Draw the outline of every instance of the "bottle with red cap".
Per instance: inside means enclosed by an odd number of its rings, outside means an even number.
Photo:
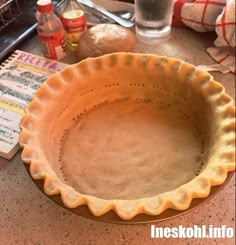
[[[67,38],[68,46],[70,50],[75,51],[76,51],[79,39],[82,33],[86,31],[87,29],[87,23],[85,14],[83,6],[80,4],[75,0],[66,0],[63,4],[58,11],[60,16],[61,21],[65,29]]]
[[[38,21],[37,30],[43,53],[46,58],[55,59],[59,59],[63,58],[66,54],[67,42],[66,43],[65,32],[63,26],[60,20],[54,13],[54,8],[53,3],[49,0],[38,0],[37,3],[38,17]]]

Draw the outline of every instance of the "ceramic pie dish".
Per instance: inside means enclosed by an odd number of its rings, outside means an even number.
[[[124,53],[117,53],[95,58],[91,58],[70,66],[49,78],[37,92],[34,99],[28,106],[20,124],[21,130],[19,141],[23,149],[22,158],[24,162],[30,164],[30,173],[33,179],[44,179],[44,190],[47,195],[60,194],[62,202],[70,209],[86,204],[94,216],[100,216],[112,210],[123,220],[129,220],[139,214],[143,214],[156,216],[168,209],[187,210],[193,199],[207,197],[212,186],[224,184],[228,173],[235,170],[235,108],[233,99],[227,95],[223,86],[214,80],[211,75],[198,69],[192,65],[177,59],[151,55]]]

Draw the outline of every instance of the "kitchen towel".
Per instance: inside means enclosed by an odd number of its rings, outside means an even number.
[[[206,50],[212,58],[219,64],[217,65],[212,65],[215,69],[225,73],[226,72],[230,72],[235,73],[235,29],[236,25],[235,20],[235,0],[189,0],[177,0],[174,7],[173,26],[177,26],[182,27],[186,26],[191,28],[199,32],[206,32],[215,31],[217,35],[217,38],[214,43],[215,47],[211,47]]]

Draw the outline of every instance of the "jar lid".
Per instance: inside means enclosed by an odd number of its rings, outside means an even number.
[[[53,10],[53,4],[51,0],[38,0],[37,3],[37,7],[38,11],[42,13],[49,12]]]

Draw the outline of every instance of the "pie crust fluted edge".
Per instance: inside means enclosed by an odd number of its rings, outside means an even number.
[[[199,70],[192,65],[177,59],[154,55],[144,54],[118,53],[95,58],[90,58],[77,64],[72,65],[66,68],[62,71],[54,75],[45,82],[36,94],[32,102],[27,106],[25,115],[22,118],[20,124],[21,131],[19,139],[20,146],[23,148],[22,155],[22,159],[25,163],[30,164],[30,172],[33,179],[40,179],[44,180],[44,191],[48,195],[60,194],[62,201],[67,208],[75,208],[81,205],[87,205],[91,212],[95,216],[100,216],[112,210],[123,220],[129,220],[139,214],[158,215],[170,208],[178,210],[184,210],[188,209],[193,198],[203,198],[208,196],[210,192],[211,186],[219,185],[223,184],[227,177],[228,172],[235,171],[235,105],[234,101],[225,91],[224,87],[213,79],[213,77],[206,72]],[[36,109],[40,109],[40,98],[50,86],[58,86],[58,89],[63,89],[61,73],[68,73],[76,68],[85,69],[101,65],[104,59],[113,65],[122,61],[129,63],[139,62],[145,66],[151,61],[163,66],[168,65],[177,72],[181,72],[181,67],[184,63],[185,68],[189,69],[189,73],[184,72],[183,76],[190,76],[195,73],[199,78],[194,86],[196,86],[208,97],[210,102],[219,115],[223,118],[221,124],[222,135],[220,136],[215,155],[211,159],[205,169],[197,176],[189,182],[172,191],[160,194],[156,196],[134,200],[106,200],[87,195],[82,194],[76,191],[71,187],[61,181],[52,169],[40,150],[37,146],[37,133],[33,129],[38,127],[32,124],[37,120],[31,120],[31,118],[37,117]],[[226,145],[225,142],[232,142]]]

